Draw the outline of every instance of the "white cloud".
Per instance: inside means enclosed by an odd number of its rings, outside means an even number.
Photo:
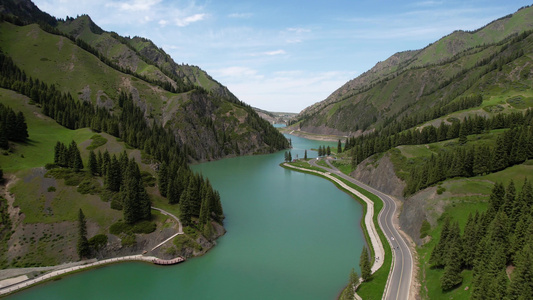
[[[163,27],[167,25],[168,23],[168,21],[166,20],[160,20],[158,23],[159,25]]]
[[[413,6],[424,7],[429,7],[442,5],[444,3],[441,1],[437,1],[427,0],[429,1],[424,1],[416,2],[412,4]]]
[[[281,50],[279,50],[264,52],[265,55],[272,56],[286,54],[286,52],[285,51],[280,49]]]
[[[152,7],[153,7],[161,2],[161,0],[133,0],[135,1],[125,2],[111,2],[106,4],[106,7],[114,7],[120,10],[125,11],[148,11],[152,9]]]
[[[282,49],[277,49],[279,50],[268,51],[253,53],[247,55],[247,56],[254,57],[262,57],[275,56],[282,55],[286,54],[286,51]]]
[[[247,19],[252,17],[254,15],[251,13],[233,13],[228,15],[229,19],[230,18]]]
[[[257,75],[257,71],[253,69],[246,67],[232,66],[234,67],[229,67],[216,70],[214,70],[214,74],[216,74],[218,78],[219,77],[242,78],[260,78]]]
[[[297,70],[289,71],[280,71],[265,75],[261,74],[255,70],[244,68],[234,68],[230,70],[226,70],[231,76],[225,76],[220,72],[216,72],[216,78],[220,79],[239,99],[255,107],[273,111],[299,112],[306,107],[312,104],[325,99],[331,93],[350,79],[354,77],[354,72],[331,71],[321,72],[309,72]]]
[[[301,28],[297,27],[295,28],[287,28],[287,31],[296,33],[298,34],[311,32],[311,30],[306,28]]]
[[[199,13],[183,18],[176,18],[175,20],[175,24],[180,27],[184,27],[189,25],[189,24],[204,20],[207,16],[208,15],[203,13]]]

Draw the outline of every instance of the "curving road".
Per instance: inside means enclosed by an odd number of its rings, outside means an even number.
[[[309,161],[310,165],[320,168],[326,171],[337,175],[355,184],[379,197],[384,202],[383,209],[379,212],[378,219],[379,225],[387,238],[392,248],[393,258],[393,264],[382,299],[389,299],[402,300],[409,299],[409,296],[413,266],[413,261],[411,252],[407,243],[394,225],[393,218],[395,218],[396,207],[396,203],[390,196],[379,191],[341,172],[327,160],[326,161],[330,168],[316,164],[316,158]]]

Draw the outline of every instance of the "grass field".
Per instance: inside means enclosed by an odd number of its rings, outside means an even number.
[[[70,130],[65,128],[58,124],[53,120],[41,114],[40,110],[37,106],[28,104],[29,98],[9,90],[0,89],[0,102],[5,105],[9,106],[17,112],[22,111],[25,116],[28,127],[29,139],[26,143],[14,143],[13,152],[3,151],[3,155],[0,155],[0,165],[6,173],[10,173],[31,168],[41,167],[48,163],[53,163],[55,144],[59,141],[68,145],[74,139],[78,144],[90,138],[94,133],[88,129]]]

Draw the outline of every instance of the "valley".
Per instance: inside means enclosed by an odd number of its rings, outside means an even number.
[[[533,296],[530,286],[533,261],[533,60],[533,6],[524,6],[475,30],[456,30],[420,49],[397,52],[333,91],[327,98],[296,112],[272,112],[247,104],[199,66],[178,62],[165,49],[186,54],[185,46],[158,45],[143,36],[124,36],[102,28],[87,14],[61,19],[42,11],[30,0],[7,0],[0,3],[0,247],[0,291],[13,299],[131,298],[240,299],[526,299]],[[274,82],[292,96],[307,75],[318,75],[312,85],[331,84],[335,72],[324,74],[277,70],[275,81],[251,68],[256,61],[297,60],[288,50],[252,51],[241,55],[250,67],[227,66],[232,60],[209,65],[209,70],[231,82],[241,96]],[[288,45],[298,45],[315,29],[291,27],[280,32]],[[212,14],[198,14],[191,19],[175,21],[180,30],[197,21],[216,22]],[[287,95],[269,91],[262,96],[269,107]],[[180,262],[176,267],[152,265],[156,262]],[[222,44],[213,34],[206,48]],[[227,14],[228,19],[247,19],[246,14]],[[235,49],[253,42],[245,38]],[[161,18],[158,31],[169,24]],[[299,73],[303,80],[288,80]],[[305,96],[314,97],[311,86]]]

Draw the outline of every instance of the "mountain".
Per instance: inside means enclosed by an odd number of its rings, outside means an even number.
[[[258,114],[260,117],[272,124],[286,124],[293,118],[297,115],[296,113],[280,112],[272,112],[268,111],[258,108],[254,108],[254,109]]]
[[[399,52],[339,88],[323,101],[315,104],[303,110],[296,119],[294,128],[311,133],[323,134],[358,135],[364,132],[369,132],[382,127],[393,120],[399,121],[403,118],[442,105],[456,101],[460,98],[476,94],[484,95],[482,107],[490,105],[498,95],[493,89],[497,86],[505,85],[518,72],[526,75],[530,62],[529,55],[521,56],[508,61],[512,49],[504,49],[507,40],[533,28],[533,7],[524,7],[515,13],[496,20],[473,32],[457,31],[420,50]],[[505,69],[487,73],[486,67],[505,60]],[[527,86],[527,77],[517,80]],[[516,92],[521,92],[521,88],[509,87]],[[527,54],[530,48],[521,49]]]
[[[282,134],[256,113],[252,107],[240,101],[226,88],[198,67],[176,64],[172,58],[149,40],[138,37],[131,38],[105,31],[85,15],[75,18],[57,19],[40,10],[29,0],[0,1],[0,163],[0,269],[56,265],[88,258],[105,258],[144,253],[162,258],[200,256],[214,246],[214,240],[225,233],[222,223],[224,216],[219,194],[212,187],[207,179],[191,170],[188,163],[238,155],[268,153],[289,147],[288,142]],[[160,247],[156,246],[183,228],[184,234]],[[179,221],[155,210],[150,207],[164,208],[166,212],[179,217]]]
[[[143,110],[146,122],[159,124],[172,131],[180,143],[186,146],[191,159],[199,161],[221,158],[230,155],[238,155],[273,152],[288,147],[286,139],[271,126],[259,117],[252,108],[238,100],[231,92],[198,67],[176,64],[170,56],[147,39],[122,37],[115,33],[104,31],[86,15],[64,20],[56,20],[41,11],[29,1],[8,1],[0,7],[3,15],[13,17],[15,23],[3,22],[1,48],[26,74],[49,84],[56,84],[63,92],[68,92],[80,101],[87,101],[110,110],[118,109],[118,96],[122,91],[131,94],[135,103]],[[39,48],[38,54],[34,51],[35,47]]]
[[[344,148],[331,163],[358,180],[393,196],[400,204],[398,226],[416,245],[413,251],[421,276],[413,298],[432,299],[450,298],[459,299],[481,299],[532,298],[533,294],[523,283],[532,281],[524,277],[530,270],[533,239],[526,238],[533,227],[531,208],[533,201],[532,177],[533,171],[533,7],[524,7],[512,15],[506,16],[472,32],[457,31],[420,50],[400,52],[338,89],[325,100],[303,110],[289,128],[301,133],[348,135]]]

